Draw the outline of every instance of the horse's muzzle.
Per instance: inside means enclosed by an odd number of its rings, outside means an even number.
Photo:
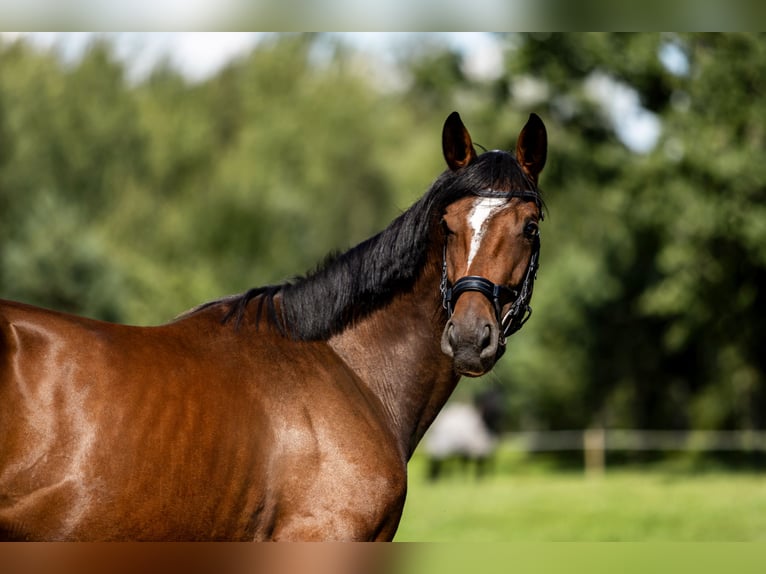
[[[492,368],[504,351],[504,347],[499,344],[500,333],[497,323],[477,316],[474,320],[462,321],[448,320],[442,335],[441,346],[443,352],[453,359],[453,365],[456,372],[462,375],[476,377],[484,374]]]

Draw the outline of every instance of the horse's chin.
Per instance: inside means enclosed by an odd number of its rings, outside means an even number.
[[[476,378],[486,374],[491,371],[496,362],[494,358],[485,359],[481,359],[478,357],[471,357],[469,358],[457,356],[452,360],[452,365],[458,375],[466,377]]]
[[[457,354],[453,359],[453,368],[458,375],[473,378],[481,377],[491,371],[499,359],[505,353],[505,346],[498,346],[498,351],[494,356],[483,358],[474,354],[466,355]]]
[[[477,378],[482,376],[490,371],[480,371],[464,370],[456,367],[455,370],[460,376],[472,378]]]

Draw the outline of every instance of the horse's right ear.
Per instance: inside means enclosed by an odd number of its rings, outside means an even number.
[[[540,117],[532,113],[520,134],[517,141],[516,153],[517,159],[524,172],[537,184],[538,177],[546,162],[547,152],[547,134],[546,129]]]
[[[467,166],[475,159],[477,155],[473,146],[471,138],[460,117],[457,112],[452,112],[446,120],[443,128],[442,139],[444,157],[451,171],[455,171]]]

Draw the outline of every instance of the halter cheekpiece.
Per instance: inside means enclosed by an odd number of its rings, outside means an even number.
[[[522,282],[515,288],[496,284],[482,276],[463,276],[451,285],[447,276],[447,241],[444,242],[442,273],[440,288],[443,298],[443,307],[451,318],[455,304],[460,295],[469,291],[475,291],[481,293],[492,303],[500,330],[499,345],[504,346],[507,338],[519,330],[531,316],[532,310],[530,304],[533,288],[539,266],[540,239],[538,234],[534,238],[530,260]],[[518,197],[535,202],[541,207],[539,194],[533,191],[515,192],[500,192],[492,190],[482,190],[475,194],[481,197],[501,197],[509,198]],[[510,309],[503,315],[502,308],[510,303]]]

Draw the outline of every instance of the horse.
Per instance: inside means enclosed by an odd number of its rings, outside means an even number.
[[[379,233],[295,279],[202,304],[163,325],[143,327],[107,323],[9,301],[0,301],[0,539],[50,541],[134,541],[393,540],[403,511],[407,487],[407,464],[413,451],[462,376],[475,377],[488,372],[505,351],[507,339],[525,323],[537,271],[543,203],[537,181],[547,155],[547,134],[542,120],[532,113],[518,136],[515,152],[492,150],[478,154],[457,111],[443,123],[442,148],[447,167],[421,198]]]
[[[434,482],[444,475],[444,471],[456,463],[460,464],[457,470],[469,472],[472,465],[475,469],[475,475],[477,479],[485,475],[490,460],[494,454],[496,447],[496,439],[490,432],[482,417],[481,413],[474,405],[465,403],[451,403],[442,409],[424,437],[423,448],[428,463],[427,476],[429,481]]]
[[[495,385],[476,395],[471,403],[456,402],[449,404],[442,409],[424,436],[422,449],[427,463],[427,477],[429,481],[434,482],[444,475],[446,470],[467,473],[473,468],[477,479],[483,478],[492,468],[500,436],[505,427],[506,410],[504,404],[504,390],[499,386]]]

